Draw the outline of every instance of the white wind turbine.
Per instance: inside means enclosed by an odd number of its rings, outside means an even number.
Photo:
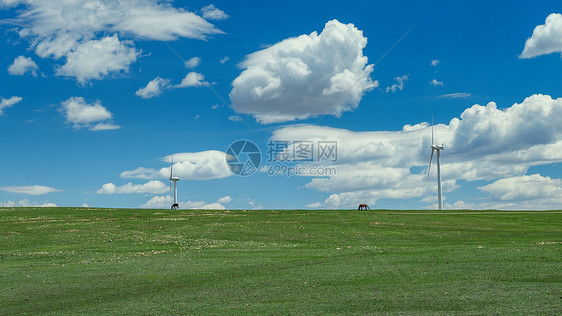
[[[432,120],[432,141],[431,148],[432,148],[429,165],[427,175],[429,178],[429,174],[431,166],[434,151],[438,152],[436,157],[437,163],[437,172],[438,192],[438,209],[442,211],[442,188],[441,183],[440,162],[440,150],[444,150],[444,146],[442,144],[440,145],[435,144],[434,140],[433,121],[433,117]]]
[[[174,177],[173,174],[173,157],[172,155],[172,159],[170,171],[170,179],[169,177],[170,183],[170,192],[171,194],[172,187],[172,183],[173,181],[174,191],[174,202],[172,206],[171,205],[171,209],[177,209],[179,208],[179,204],[177,202],[177,181],[181,180],[180,179],[179,177]]]

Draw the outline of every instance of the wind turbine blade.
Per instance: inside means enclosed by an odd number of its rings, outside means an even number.
[[[173,155],[172,157],[170,169],[170,195],[172,191],[172,185],[173,169]]]
[[[433,114],[432,116],[432,125],[431,123],[432,129],[432,143],[430,144],[434,145],[434,130],[433,123],[434,125],[433,120]],[[433,154],[433,149],[432,152]]]
[[[434,149],[432,149],[431,156],[430,155],[430,160],[427,173],[427,177],[429,177],[431,165],[434,151]]]
[[[170,170],[170,178],[172,178],[173,174],[173,155],[172,158]]]

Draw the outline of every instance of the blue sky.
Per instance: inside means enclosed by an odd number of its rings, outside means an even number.
[[[435,124],[436,141],[445,145],[441,156],[445,208],[550,209],[562,204],[562,85],[562,18],[558,1],[529,2],[449,1],[416,2],[342,1],[154,1],[144,0],[108,1],[0,0],[0,51],[0,125],[1,141],[0,202],[22,206],[35,205],[168,208],[172,204],[168,186],[169,166],[174,155],[174,171],[179,178],[178,199],[182,208],[353,208],[364,202],[375,208],[435,209],[437,201],[436,174],[425,175],[431,149],[431,117]],[[322,142],[337,143],[337,161],[322,161],[316,156],[310,161],[268,161],[268,143],[288,143],[285,154],[296,154],[290,149],[298,143],[312,144],[315,151]],[[240,139],[252,140],[262,151],[262,165],[256,173],[246,177],[234,175],[225,160],[227,146]],[[301,175],[267,174],[298,169]]]

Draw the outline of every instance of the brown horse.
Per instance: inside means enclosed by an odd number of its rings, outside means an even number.
[[[368,205],[366,204],[360,204],[358,208],[359,211],[364,210],[370,209]]]

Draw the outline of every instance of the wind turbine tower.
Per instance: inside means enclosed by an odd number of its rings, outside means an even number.
[[[181,180],[180,179],[179,177],[174,177],[173,174],[173,156],[172,159],[170,171],[170,179],[169,177],[170,183],[170,192],[171,194],[172,187],[172,183],[173,181],[174,193],[174,202],[172,206],[171,205],[171,209],[177,209],[179,208],[179,204],[177,202],[177,181]]]
[[[435,144],[434,140],[433,121],[433,117],[432,120],[432,143],[431,148],[432,148],[429,165],[427,174],[429,178],[429,173],[431,166],[433,155],[436,150],[437,170],[438,194],[438,209],[442,211],[442,189],[441,182],[440,161],[440,150],[444,150],[444,146],[442,144],[440,145]]]

